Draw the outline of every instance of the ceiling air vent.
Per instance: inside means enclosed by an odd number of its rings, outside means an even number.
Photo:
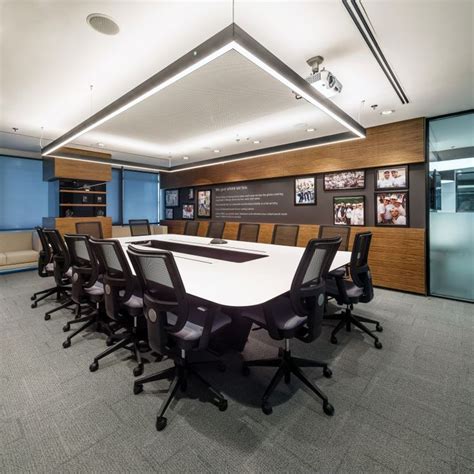
[[[87,23],[95,30],[100,33],[108,35],[117,35],[120,29],[119,27],[112,18],[106,15],[98,13],[93,13],[88,15],[86,19]]]

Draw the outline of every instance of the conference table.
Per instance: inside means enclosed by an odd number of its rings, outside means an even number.
[[[222,308],[234,308],[261,305],[289,291],[297,268],[305,249],[301,247],[295,247],[240,241],[226,240],[226,244],[211,244],[212,239],[204,237],[170,234],[155,235],[118,238],[125,250],[129,245],[142,246],[171,251],[174,257],[187,293]],[[224,345],[232,345],[235,349],[242,350],[250,330],[250,325],[243,317],[235,320],[227,332],[228,338]],[[331,266],[331,271],[350,263],[351,252],[338,251]]]

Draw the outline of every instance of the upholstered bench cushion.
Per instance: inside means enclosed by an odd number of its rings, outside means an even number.
[[[5,254],[0,252],[0,266],[2,265],[6,265],[6,256]]]
[[[16,251],[11,251],[5,252],[6,260],[6,265],[9,265],[25,263],[36,263],[38,258],[38,252],[33,250],[18,250]]]

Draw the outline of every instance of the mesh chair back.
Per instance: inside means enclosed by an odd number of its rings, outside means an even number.
[[[123,251],[122,246],[118,240],[99,240],[91,239],[90,244],[96,257],[104,270],[104,296],[106,312],[109,317],[113,319],[118,319],[123,303],[129,300],[133,294],[135,289],[135,281],[129,264]]]
[[[225,222],[210,222],[208,228],[207,233],[207,237],[221,239],[223,235],[225,224]]]
[[[307,316],[306,332],[298,337],[307,342],[312,341],[320,335],[322,320],[324,315],[325,293],[325,279],[329,271],[341,241],[341,237],[336,237],[329,239],[313,239],[309,241],[301,259],[295,274],[290,291],[290,299],[294,312],[300,316]]]
[[[42,277],[48,276],[48,271],[47,273],[46,266],[51,263],[53,258],[50,245],[48,243],[47,237],[45,236],[43,228],[38,225],[35,229],[37,233],[40,240],[41,246],[42,247],[38,257],[38,274]],[[49,272],[49,277],[51,274]]]
[[[130,245],[127,252],[140,284],[143,293],[145,314],[147,320],[149,344],[152,349],[162,354],[166,354],[167,332],[178,332],[183,328],[187,321],[189,313],[189,304],[182,280],[174,258],[171,252],[153,249],[153,250],[143,249]],[[167,312],[173,312],[177,317],[176,324],[169,326],[167,320]]]
[[[275,224],[274,227],[272,239],[272,244],[281,245],[292,246],[296,246],[299,230],[299,225],[289,225]]]
[[[51,251],[54,264],[54,268],[55,280],[59,285],[65,274],[71,265],[71,261],[70,254],[59,231],[56,229],[43,229],[43,232]]]
[[[77,234],[86,235],[98,239],[103,239],[103,234],[101,222],[97,221],[92,221],[88,222],[76,222],[75,226]]]
[[[351,278],[354,284],[363,289],[364,293],[358,300],[362,302],[370,302],[373,298],[374,294],[370,269],[368,263],[368,258],[372,236],[372,232],[362,232],[356,234],[351,256],[350,268]]]
[[[131,234],[131,236],[142,236],[151,235],[152,233],[150,227],[150,225],[148,219],[131,219],[130,218],[129,223]]]
[[[259,224],[241,223],[239,225],[237,240],[241,241],[252,242],[257,242],[259,233],[260,226]]]
[[[197,236],[200,224],[199,221],[187,221],[185,225],[184,234],[184,235]]]
[[[349,241],[351,228],[348,226],[327,226],[323,225],[319,227],[319,231],[318,238],[321,239],[331,238],[341,236],[341,244],[339,250],[343,251],[347,251],[349,246]]]

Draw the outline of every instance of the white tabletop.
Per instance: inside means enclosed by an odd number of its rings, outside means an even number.
[[[276,297],[289,291],[294,275],[305,248],[227,240],[227,244],[217,245],[211,247],[253,253],[264,253],[267,257],[253,260],[242,263],[238,263],[181,253],[173,252],[183,282],[187,293],[220,305],[238,307],[262,304]],[[170,234],[118,238],[125,250],[129,243],[147,240],[155,240],[209,246],[212,239],[208,238]],[[349,263],[351,252],[338,251],[330,270],[334,270]]]

